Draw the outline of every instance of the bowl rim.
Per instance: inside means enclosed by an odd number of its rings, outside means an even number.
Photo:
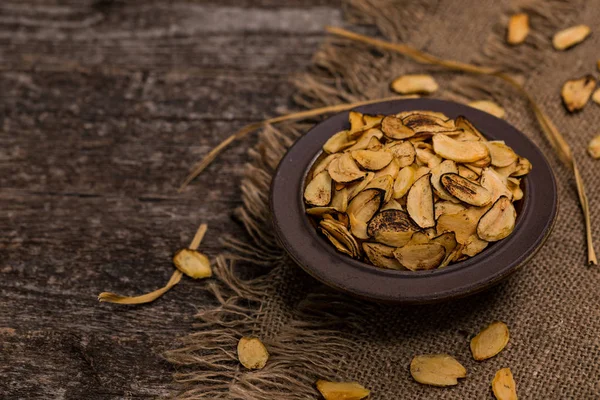
[[[463,114],[490,139],[506,141],[518,154],[526,157],[532,162],[533,168],[530,174],[525,178],[526,192],[514,232],[476,256],[444,268],[427,271],[399,271],[379,268],[339,253],[316,232],[305,212],[302,190],[307,175],[314,162],[321,154],[322,146],[331,135],[348,127],[348,111],[337,114],[316,125],[290,147],[280,162],[272,179],[270,195],[270,207],[275,235],[282,246],[294,261],[304,270],[318,280],[338,290],[366,299],[392,303],[428,303],[466,296],[491,287],[528,262],[542,246],[551,232],[558,209],[558,200],[556,183],[551,167],[543,154],[530,139],[507,122],[481,111],[462,104],[444,100],[417,98],[413,99],[386,101],[355,108],[360,112],[374,114],[389,114],[411,110],[423,110],[441,111],[453,118]]]

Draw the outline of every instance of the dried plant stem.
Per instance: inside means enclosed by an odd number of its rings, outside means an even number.
[[[326,114],[344,111],[360,106],[393,100],[411,98],[416,96],[392,96],[384,98],[372,100],[351,103],[347,103],[312,109],[280,116],[253,123],[245,126],[227,138],[208,153],[202,160],[192,167],[190,172],[178,190],[180,192],[203,171],[210,165],[219,154],[233,142],[262,127],[269,124],[273,124],[286,121],[297,120],[318,116]]]
[[[163,287],[152,292],[143,295],[131,297],[127,296],[123,296],[109,292],[103,292],[99,294],[98,299],[101,302],[107,302],[121,304],[139,304],[148,303],[153,301],[160,297],[174,286],[179,283],[182,277],[183,273],[177,269],[173,273],[167,284]],[[206,232],[207,228],[207,224],[201,224],[198,229],[189,247],[190,249],[195,250],[198,248]]]
[[[572,171],[574,175],[580,204],[583,213],[585,224],[589,264],[598,264],[593,245],[589,207],[584,184],[571,150],[566,141],[552,122],[533,98],[516,80],[506,73],[494,68],[485,67],[439,58],[409,46],[386,41],[359,34],[338,27],[327,27],[326,30],[331,34],[370,45],[376,47],[397,52],[418,62],[442,66],[452,70],[476,74],[494,76],[503,80],[512,86],[527,99],[534,112],[543,132],[562,162],[566,164]]]

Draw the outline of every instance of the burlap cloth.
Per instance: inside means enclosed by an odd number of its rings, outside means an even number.
[[[532,261],[504,283],[484,293],[445,304],[404,308],[372,304],[342,295],[316,282],[285,256],[272,235],[269,222],[268,193],[271,175],[283,153],[310,125],[294,124],[269,127],[260,133],[241,191],[245,205],[237,211],[252,237],[250,243],[228,238],[229,255],[218,256],[216,271],[219,280],[210,285],[221,305],[199,313],[198,332],[182,340],[182,347],[168,353],[166,358],[180,366],[176,379],[186,383],[181,398],[206,399],[318,399],[314,383],[317,378],[358,381],[372,390],[371,399],[491,399],[490,382],[498,368],[511,367],[521,399],[600,399],[600,267],[587,267],[584,228],[571,173],[560,163],[538,127],[530,109],[518,95],[493,78],[471,77],[422,66],[397,55],[382,53],[347,41],[330,39],[314,57],[314,68],[294,80],[298,88],[297,104],[310,107],[391,95],[387,86],[395,75],[410,72],[427,72],[435,75],[442,89],[434,96],[459,101],[491,98],[507,109],[507,120],[530,137],[548,157],[556,175],[561,207],[551,238]],[[600,246],[599,162],[586,155],[587,141],[600,132],[600,107],[591,103],[579,114],[567,115],[558,95],[563,81],[589,73],[597,75],[596,61],[600,56],[600,35],[596,31],[584,44],[565,52],[554,52],[549,41],[554,31],[582,22],[596,29],[600,20],[599,1],[531,1],[514,4],[493,0],[432,1],[360,0],[344,4],[349,28],[407,43],[439,56],[503,68],[523,76],[525,86],[544,107],[573,148],[587,186],[597,246]],[[453,355],[468,369],[468,377],[454,387],[442,389],[420,385],[411,379],[408,366],[414,354],[442,352]],[[470,337],[493,320],[506,321],[512,336],[506,349],[491,360],[477,362],[472,359],[468,345]],[[236,343],[243,334],[262,337],[272,355],[264,370],[250,372],[240,367],[235,356]],[[525,44],[510,48],[503,43],[508,15],[520,9],[530,14],[532,31]],[[248,267],[258,271],[248,279]]]

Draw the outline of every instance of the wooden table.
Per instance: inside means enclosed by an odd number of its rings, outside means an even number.
[[[172,272],[171,255],[177,249],[188,244],[199,223],[207,222],[210,230],[201,249],[212,256],[220,251],[219,238],[223,233],[244,233],[231,217],[232,209],[240,204],[238,187],[250,138],[233,147],[182,194],[175,192],[191,164],[237,128],[291,107],[289,76],[305,69],[323,37],[323,26],[341,23],[340,1],[316,0],[147,0],[143,1],[77,0],[3,0],[0,4],[0,341],[0,398],[95,399],[155,397],[174,393],[173,367],[161,358],[162,351],[176,346],[175,339],[191,332],[195,310],[213,304],[213,299],[202,290],[204,283],[186,278],[176,288],[152,304],[137,306],[99,304],[95,296],[105,290],[134,296],[164,286]]]

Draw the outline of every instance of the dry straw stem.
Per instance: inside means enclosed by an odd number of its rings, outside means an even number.
[[[168,291],[180,281],[183,273],[177,269],[173,273],[167,284],[163,287],[152,292],[142,295],[133,297],[123,296],[109,292],[103,292],[99,294],[98,299],[101,302],[107,302],[121,304],[140,304],[152,302]],[[199,246],[207,230],[207,224],[201,224],[198,229],[188,249],[196,250]]]
[[[270,124],[274,124],[286,121],[299,120],[319,116],[326,114],[345,111],[358,107],[370,104],[394,100],[410,98],[414,98],[416,96],[392,96],[384,98],[351,103],[347,103],[313,109],[284,115],[253,123],[245,126],[235,133],[227,138],[213,149],[199,162],[193,166],[189,174],[179,188],[177,192],[182,192],[185,187],[207,168],[217,156],[221,153],[233,142],[262,127]]]
[[[579,200],[585,221],[588,258],[588,264],[598,264],[593,245],[589,207],[584,184],[571,150],[566,141],[552,122],[533,98],[514,78],[498,69],[474,65],[451,60],[446,60],[423,52],[407,45],[394,43],[359,34],[338,27],[327,27],[326,30],[331,34],[370,45],[376,47],[396,52],[422,63],[442,66],[452,70],[482,75],[486,75],[498,77],[511,85],[528,100],[545,135],[559,157],[573,172],[575,179]]]

